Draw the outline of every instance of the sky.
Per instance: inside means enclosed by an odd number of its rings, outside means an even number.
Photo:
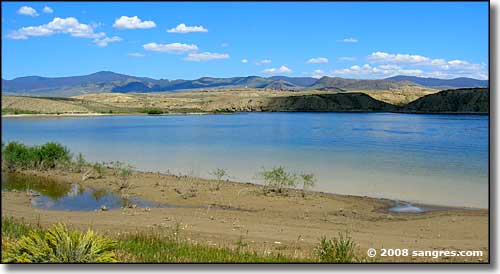
[[[278,75],[297,77],[311,77],[334,76],[346,78],[377,79],[400,75],[443,78],[470,77],[480,79],[488,79],[488,2],[261,2],[190,2],[186,3],[164,2],[2,2],[2,79],[34,75],[48,77],[74,76],[106,71],[160,79],[195,79],[201,77],[269,76]]]

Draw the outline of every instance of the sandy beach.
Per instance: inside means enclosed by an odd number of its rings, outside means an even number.
[[[146,200],[173,206],[168,208],[128,208],[113,210],[89,212],[46,210],[33,207],[30,202],[31,197],[23,192],[2,192],[2,217],[10,216],[46,226],[60,221],[76,228],[85,229],[89,227],[106,234],[115,235],[149,230],[168,231],[178,226],[182,229],[181,236],[189,241],[213,246],[234,247],[238,239],[244,239],[250,250],[268,250],[272,252],[280,252],[296,257],[311,256],[321,236],[335,237],[340,232],[348,231],[358,246],[358,252],[364,255],[369,248],[382,249],[437,250],[483,250],[483,257],[441,257],[437,259],[424,257],[374,257],[381,262],[488,262],[488,209],[443,208],[423,213],[396,213],[386,210],[394,203],[390,200],[312,192],[307,192],[304,198],[300,190],[290,190],[287,195],[263,194],[262,186],[237,182],[209,180],[186,176],[168,175],[157,173],[134,171],[124,186],[122,178],[110,171],[103,179],[89,179],[82,182],[82,174],[53,170],[48,171],[24,171],[25,174],[46,177],[68,183],[78,183],[87,187],[108,189],[124,195],[140,197]]]

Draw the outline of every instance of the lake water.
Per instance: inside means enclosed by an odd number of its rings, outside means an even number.
[[[472,115],[426,115],[383,113],[242,113],[227,115],[130,116],[68,117],[40,118],[2,118],[2,139],[4,143],[15,140],[28,144],[40,144],[50,141],[57,141],[67,146],[75,153],[81,152],[90,161],[124,161],[142,170],[189,174],[195,176],[210,178],[209,172],[216,168],[226,168],[232,180],[242,181],[261,182],[255,175],[264,168],[282,166],[298,172],[313,172],[318,180],[315,190],[345,194],[361,195],[440,205],[488,208],[488,116]]]

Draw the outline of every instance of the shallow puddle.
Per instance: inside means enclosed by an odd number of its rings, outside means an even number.
[[[126,207],[151,208],[170,208],[179,206],[160,204],[148,201],[135,197],[125,197],[104,189],[97,189],[85,187],[75,183],[71,184],[56,181],[45,178],[8,173],[2,175],[2,191],[14,191],[25,192],[32,197],[31,203],[34,207],[51,210],[84,211],[91,211],[103,209],[107,210],[118,209]]]
[[[388,209],[390,212],[401,213],[421,213],[425,212],[430,211],[430,209],[422,208],[423,207],[418,207],[409,203],[403,202],[405,203],[397,202],[396,205]]]

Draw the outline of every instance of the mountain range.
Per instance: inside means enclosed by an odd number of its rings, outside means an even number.
[[[60,77],[47,77],[33,76],[21,77],[10,80],[2,79],[2,93],[6,94],[23,95],[54,96],[60,96],[64,97],[92,93],[112,92],[125,93],[133,92],[138,93],[161,92],[170,92],[186,90],[224,88],[248,88],[282,90],[329,90],[338,91],[361,90],[390,90],[408,86],[419,86],[431,88],[457,88],[488,87],[489,83],[487,80],[480,80],[469,78],[443,79],[408,76],[396,76],[384,79],[369,80],[349,79],[334,77],[323,77],[319,79],[308,77],[291,77],[281,76],[265,77],[255,76],[222,78],[204,77],[193,80],[179,80],[156,79],[145,77],[139,77],[105,71],[82,76]]]

